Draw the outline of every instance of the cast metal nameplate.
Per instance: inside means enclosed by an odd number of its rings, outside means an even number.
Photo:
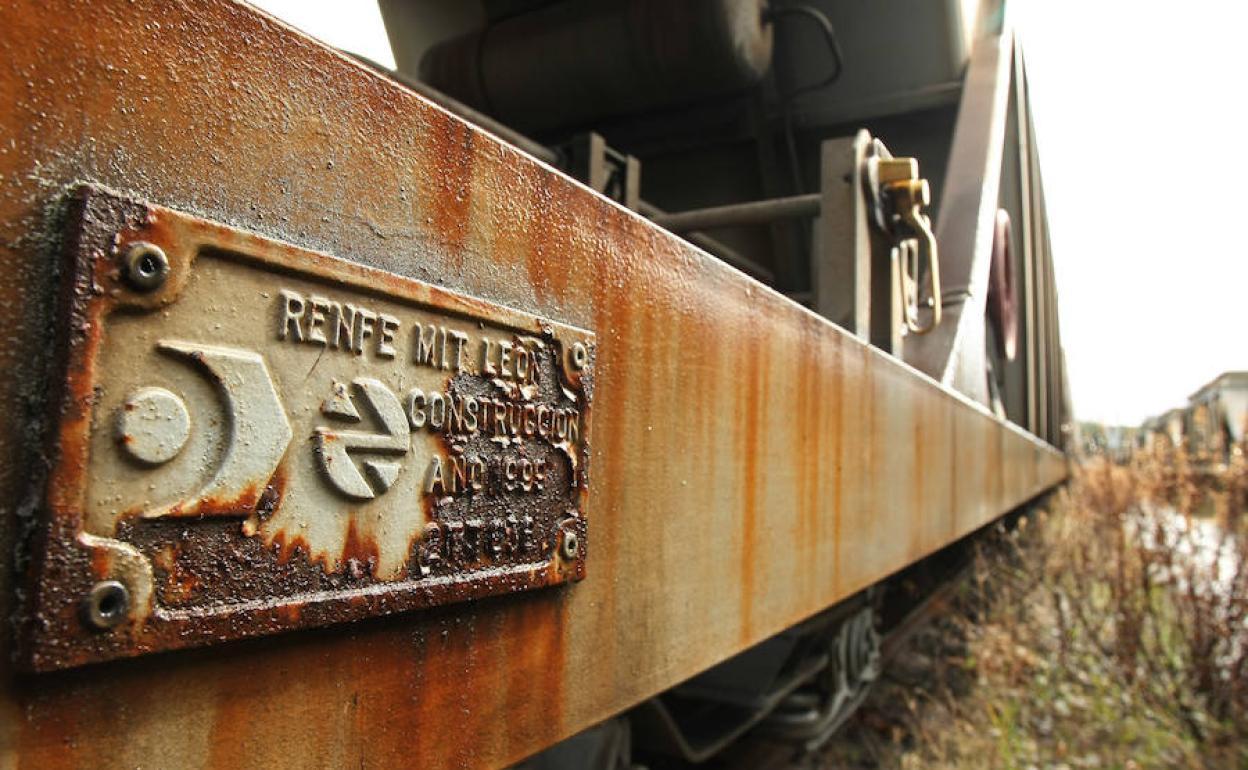
[[[55,402],[42,531],[33,539],[31,596],[25,614],[26,661],[36,670],[350,620],[561,583],[585,576],[588,437],[595,347],[592,333],[169,210],[84,187],[78,196],[70,234],[61,323],[64,385]]]

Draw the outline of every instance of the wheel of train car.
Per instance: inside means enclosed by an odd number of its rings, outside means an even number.
[[[1013,361],[1017,351],[1018,323],[1018,308],[1013,256],[1011,220],[1007,211],[998,208],[995,222],[987,308],[988,316],[996,337],[998,353],[1007,361]]]

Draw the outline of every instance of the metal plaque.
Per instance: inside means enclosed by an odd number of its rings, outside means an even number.
[[[25,630],[29,665],[37,670],[350,620],[578,580],[585,575],[588,438],[595,352],[594,334],[406,278],[88,187],[74,199],[62,315],[64,392],[56,395],[42,531],[33,538],[32,589]]]

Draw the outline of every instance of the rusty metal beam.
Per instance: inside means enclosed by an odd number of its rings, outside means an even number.
[[[557,165],[560,159],[557,152],[483,113],[455,99],[422,81],[399,70],[392,70],[365,57],[344,52],[438,105],[455,115],[542,161],[552,165]]]
[[[500,766],[595,723],[844,598],[1038,494],[1065,477],[1064,461],[1053,449],[689,245],[460,121],[435,105],[240,3],[18,1],[0,9],[0,320],[5,330],[0,365],[0,612],[14,611],[13,555],[40,515],[43,424],[37,420],[49,382],[49,333],[66,189],[87,180],[135,197],[597,333],[598,345],[586,579],[575,585],[414,612],[367,622],[34,676],[19,676],[9,669],[13,639],[6,623],[0,645],[0,759],[18,767],[95,766],[385,765]]]

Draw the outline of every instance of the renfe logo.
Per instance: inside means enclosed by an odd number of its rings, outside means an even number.
[[[315,446],[318,463],[332,485],[343,494],[356,499],[367,500],[385,492],[393,485],[402,467],[400,462],[382,457],[401,457],[408,452],[410,441],[407,418],[398,398],[377,379],[361,377],[353,380],[353,386],[382,430],[377,432],[319,427],[315,432]],[[322,413],[337,420],[361,423],[361,415],[346,385],[335,381],[332,393],[321,406]],[[352,458],[351,453],[360,453],[371,458],[361,460],[367,474],[362,473]]]

